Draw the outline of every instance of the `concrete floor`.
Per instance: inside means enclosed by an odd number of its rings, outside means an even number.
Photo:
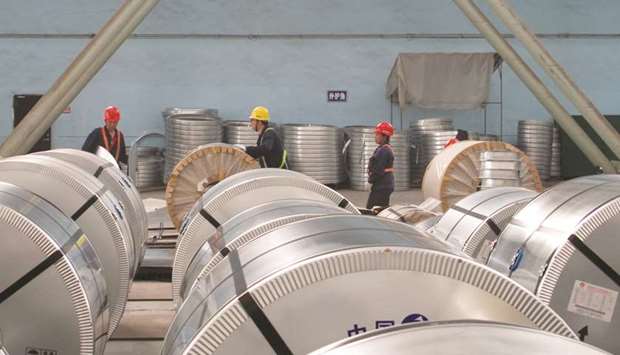
[[[105,355],[126,355],[130,354],[149,355],[160,354],[162,344],[167,330],[175,314],[175,308],[171,299],[171,284],[167,282],[141,281],[134,281],[130,292],[129,301],[119,327],[112,336],[106,347]],[[149,216],[149,228],[168,227],[172,226],[166,211],[163,191],[154,191],[141,194]],[[420,189],[392,193],[391,204],[416,204],[424,201]],[[369,192],[364,192],[348,190],[337,190],[357,206],[365,206]]]

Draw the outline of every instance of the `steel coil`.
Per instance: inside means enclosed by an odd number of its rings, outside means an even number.
[[[223,137],[223,130],[221,120],[208,109],[200,110],[194,110],[190,109],[190,111],[185,110],[169,111],[168,115],[164,114],[166,126],[165,176],[164,181],[167,182],[170,174],[177,164],[187,153],[201,145],[205,145],[211,143],[221,142]]]
[[[254,131],[249,125],[249,121],[224,121],[224,142],[231,144],[240,144],[246,146],[254,146],[257,144],[258,136],[258,132]]]
[[[584,340],[589,343],[616,354],[620,352],[620,304],[616,300],[620,287],[620,279],[616,270],[620,270],[620,244],[617,231],[620,224],[620,178],[616,175],[598,175],[574,179],[557,185],[541,194],[518,212],[502,233],[491,255],[488,265],[510,277],[534,293],[561,315],[576,332],[587,327],[589,335]]]
[[[550,122],[527,120],[523,120],[518,123],[518,147],[525,152],[535,164],[539,172],[542,180],[548,180],[550,176],[551,152],[552,146],[553,128]]]
[[[210,273],[224,258],[221,251],[225,250],[229,253],[241,248],[268,232],[274,229],[293,222],[318,216],[330,214],[350,213],[332,204],[309,200],[280,200],[256,206],[245,211],[233,217],[218,228],[217,232],[209,237],[196,254],[189,266],[184,278],[180,293],[181,299],[185,299],[194,286]]]
[[[280,127],[284,146],[287,151],[289,168],[307,175],[324,184],[337,184],[346,180],[344,161],[342,150],[344,146],[344,134],[342,130],[334,126],[305,124],[285,124]],[[322,158],[321,159],[309,160],[304,157],[308,155]]]
[[[397,355],[420,354],[441,354],[448,355],[467,354],[490,355],[502,354],[509,355],[529,354],[536,355],[563,355],[567,354],[598,355],[608,354],[606,352],[573,339],[529,328],[493,322],[471,321],[455,321],[453,322],[430,322],[407,324],[389,328],[371,331],[330,345],[311,353],[311,355],[363,355],[386,354]]]
[[[55,205],[66,215],[71,217],[84,232],[95,249],[103,267],[103,274],[106,281],[110,306],[110,334],[116,329],[122,316],[128,296],[129,286],[134,274],[135,253],[128,222],[118,199],[100,182],[93,176],[74,165],[52,157],[40,155],[27,155],[0,160],[0,181],[9,182],[33,192]]]
[[[120,205],[124,214],[127,218],[132,237],[136,259],[134,263],[134,270],[137,270],[138,265],[141,260],[144,253],[144,243],[148,236],[148,222],[146,210],[141,197],[135,186],[120,170],[104,160],[92,154],[80,150],[70,149],[55,149],[35,154],[48,156],[65,161],[76,166],[91,175],[95,177],[120,201]]]
[[[501,232],[511,220],[512,216],[535,197],[537,193],[527,189],[516,187],[503,187],[477,192],[459,201],[443,215],[440,219],[428,232],[436,238],[446,241],[457,249],[479,261],[486,264],[490,254]]]
[[[349,215],[331,215],[297,221],[271,231],[233,253],[227,254],[225,261],[220,263],[193,289],[177,314],[165,338],[162,354],[239,354],[251,349],[252,354],[294,353],[304,354],[331,343],[374,327],[388,326],[403,322],[477,319],[503,322],[535,328],[565,336],[576,337],[565,322],[527,290],[493,270],[468,258],[453,254],[447,245],[431,238],[402,223],[374,217]]]
[[[412,186],[419,187],[421,185],[425,169],[432,159],[443,150],[443,148],[449,139],[455,136],[457,132],[454,130],[452,120],[443,118],[432,118],[415,121],[411,123],[409,131],[409,141],[414,147],[411,158],[411,176]]]
[[[46,200],[25,189],[6,183],[0,183],[0,227],[3,232],[3,245],[0,249],[0,328],[2,332],[2,344],[10,354],[31,354],[29,350],[47,349],[59,354],[103,354],[109,326],[107,310],[106,285],[102,272],[102,266],[92,245],[77,224]]]
[[[360,213],[355,206],[340,194],[309,177],[297,172],[287,170],[266,168],[241,172],[222,181],[207,191],[186,215],[181,226],[179,234],[179,240],[172,270],[172,287],[174,300],[178,302],[181,284],[190,262],[207,238],[215,232],[218,227],[234,216],[254,206],[286,199],[294,199],[318,201],[340,206],[353,213]]]
[[[509,187],[516,187],[520,186],[520,170],[521,162],[517,153],[510,151],[486,151],[481,153],[480,160],[480,185],[482,190],[492,188],[504,186]]]

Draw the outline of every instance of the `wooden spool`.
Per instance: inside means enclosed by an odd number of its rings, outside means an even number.
[[[175,227],[179,228],[186,213],[192,208],[195,203],[209,188],[227,177],[243,171],[259,168],[258,162],[243,151],[231,145],[222,143],[216,143],[201,146],[192,151],[176,165],[169,178],[165,193],[167,208],[170,218]]]
[[[449,146],[436,156],[427,167],[422,184],[422,190],[425,198],[433,197],[440,200],[442,209],[446,211],[461,199],[477,191],[480,181],[479,177],[480,169],[480,153],[486,151],[511,151],[517,153],[521,162],[520,181],[521,187],[541,192],[543,188],[539,174],[535,166],[525,153],[512,145],[503,142],[485,141],[464,141]]]

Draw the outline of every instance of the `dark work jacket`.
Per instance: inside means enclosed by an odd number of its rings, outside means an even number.
[[[394,176],[393,171],[394,157],[393,152],[389,144],[378,146],[369,160],[368,169],[368,182],[372,184],[371,191],[381,190],[394,191]]]
[[[261,167],[277,168],[281,167],[287,169],[286,161],[285,163],[284,148],[281,140],[274,128],[267,127],[260,134],[257,141],[257,146],[250,146],[246,147],[246,152],[254,158],[259,160]]]
[[[100,146],[106,148],[103,140],[101,134],[101,128],[96,128],[89,134],[84,143],[82,147],[82,150],[90,152],[96,155],[97,147]],[[124,137],[120,130],[117,129],[116,131],[119,136],[118,143],[120,144],[119,157],[117,160],[122,163],[127,164],[128,159],[126,151],[126,147]],[[104,131],[107,137],[109,144],[111,145],[109,151],[112,156],[116,157],[116,153],[117,147],[114,143],[107,129],[104,128]]]

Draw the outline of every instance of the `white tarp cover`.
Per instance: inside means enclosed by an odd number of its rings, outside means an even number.
[[[494,53],[400,53],[397,58],[386,83],[386,98],[397,97],[401,110],[412,103],[419,108],[426,109],[457,110],[469,110],[481,108],[488,99],[491,75],[501,59]]]

